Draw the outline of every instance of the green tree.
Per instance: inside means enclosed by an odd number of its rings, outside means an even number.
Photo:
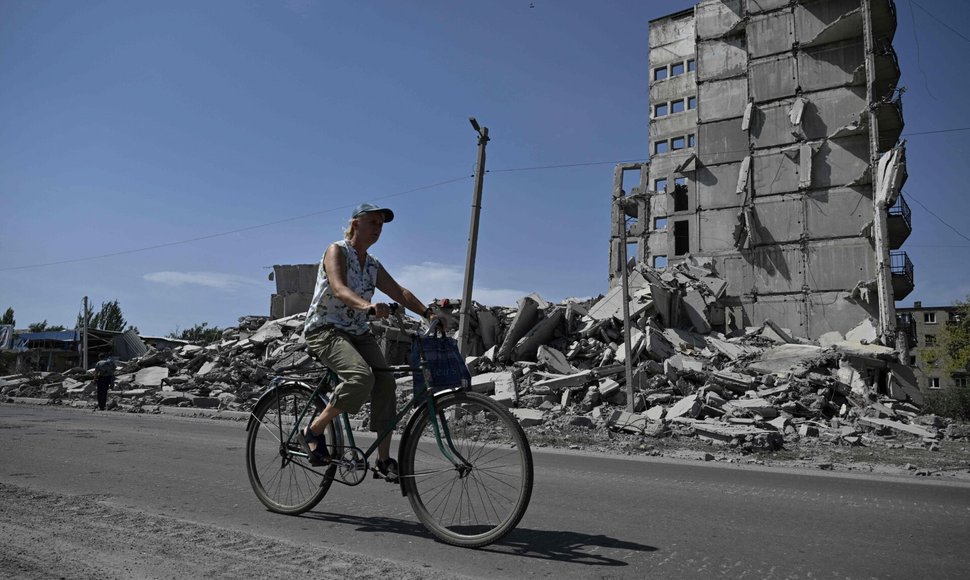
[[[12,307],[8,307],[8,308],[4,313],[2,319],[0,319],[0,324],[5,325],[16,325],[14,315],[14,310]]]
[[[28,332],[43,332],[48,330],[47,323],[46,319],[41,322],[28,325]]]
[[[970,372],[970,295],[966,300],[955,302],[956,311],[954,320],[947,321],[938,336],[937,351],[945,371],[949,373],[965,373]]]
[[[118,300],[108,302],[103,302],[99,311],[95,314],[89,304],[87,311],[88,323],[88,329],[95,329],[120,332],[128,330],[132,330],[136,333],[140,332],[134,325],[128,325],[124,317]],[[77,316],[76,328],[80,329],[83,325],[83,312]]]
[[[66,330],[63,325],[48,325],[46,318],[45,320],[39,323],[34,323],[28,326],[28,332],[41,332],[50,331],[48,332],[61,331]]]
[[[193,327],[179,331],[178,329],[168,334],[168,338],[173,338],[181,340],[186,340],[194,343],[209,344],[217,341],[222,338],[223,329],[216,327],[209,328],[207,322],[194,325]]]

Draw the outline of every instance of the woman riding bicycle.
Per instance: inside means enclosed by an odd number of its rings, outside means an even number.
[[[383,353],[367,322],[369,312],[380,318],[388,317],[391,309],[387,303],[371,303],[376,288],[398,303],[429,320],[434,317],[433,311],[406,288],[399,285],[383,267],[367,250],[378,241],[384,224],[392,221],[394,217],[392,210],[364,202],[354,209],[344,239],[330,244],[323,255],[318,273],[313,299],[307,314],[304,330],[307,349],[336,374],[342,382],[334,389],[329,403],[304,431],[300,440],[313,465],[327,464],[330,460],[323,433],[331,421],[343,412],[355,414],[370,397],[371,403],[370,431],[380,432],[390,425],[395,415],[395,380],[390,373],[372,371],[387,366]],[[389,482],[397,481],[398,464],[390,456],[391,436],[387,436],[379,446],[376,467]]]

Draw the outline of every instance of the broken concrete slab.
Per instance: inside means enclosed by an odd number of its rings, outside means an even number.
[[[748,370],[755,372],[766,374],[807,372],[823,350],[819,346],[798,344],[786,344],[774,347],[765,351],[759,360],[748,365]]]
[[[853,343],[871,344],[877,341],[878,336],[878,332],[874,323],[871,319],[867,318],[854,328],[846,333],[845,341]]]
[[[155,366],[143,368],[136,372],[134,378],[134,384],[144,387],[160,387],[162,380],[168,377],[170,370],[166,367]]]
[[[606,422],[613,428],[632,433],[638,434],[643,432],[648,423],[648,419],[643,415],[635,414],[619,410],[615,410]]]
[[[564,354],[558,350],[548,346],[542,345],[538,347],[537,355],[537,359],[539,363],[555,373],[566,375],[578,372],[576,368],[571,365]]]
[[[768,318],[764,323],[761,331],[761,335],[774,341],[781,344],[791,344],[796,342],[791,335],[791,330],[783,329]]]
[[[499,348],[497,355],[497,361],[506,362],[510,360],[513,350],[520,339],[528,333],[535,325],[539,319],[539,306],[537,301],[531,296],[526,296],[519,300],[518,305],[518,309],[508,330],[504,339]]]
[[[512,356],[514,360],[536,361],[538,348],[550,340],[562,326],[565,320],[565,309],[556,306],[550,314],[541,320],[516,343],[513,349]]]
[[[544,419],[544,413],[541,411],[533,409],[514,408],[509,410],[516,418],[523,427],[533,426],[542,424]]]
[[[837,331],[832,331],[822,334],[819,338],[819,343],[822,348],[827,348],[839,344],[845,340],[841,333]]]
[[[689,289],[683,297],[683,307],[692,325],[696,331],[702,334],[707,334],[712,330],[706,314],[707,304],[700,292],[695,289]]]
[[[256,333],[249,338],[250,341],[257,344],[264,344],[273,340],[279,339],[283,337],[283,333],[280,322],[279,320],[267,321]]]
[[[594,377],[592,370],[586,370],[581,372],[559,377],[550,378],[534,383],[532,387],[546,387],[555,390],[566,388],[576,387],[584,385],[590,382]]]
[[[893,398],[902,401],[909,399],[918,405],[923,405],[923,396],[918,386],[917,378],[913,368],[899,363],[889,362],[889,378],[888,387],[889,393]]]
[[[885,427],[926,438],[933,439],[939,438],[939,432],[914,425],[892,420],[873,417],[866,417],[864,416],[859,418],[859,422],[872,426]]]
[[[666,415],[668,419],[687,416],[692,417],[698,416],[703,405],[696,394],[683,397],[667,410]]]

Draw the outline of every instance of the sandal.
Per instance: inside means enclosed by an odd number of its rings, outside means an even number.
[[[324,433],[318,434],[314,434],[308,425],[301,433],[300,442],[304,452],[308,455],[311,466],[327,465],[332,461],[328,450]],[[315,448],[311,450],[310,444],[315,445]]]
[[[388,458],[386,461],[378,459],[376,462],[376,468],[380,475],[376,471],[374,474],[374,478],[382,478],[389,483],[396,483],[399,479],[399,470],[397,462],[392,458]]]

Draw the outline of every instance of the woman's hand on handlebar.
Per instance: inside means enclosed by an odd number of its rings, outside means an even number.
[[[397,303],[390,304],[379,302],[371,305],[367,310],[368,314],[384,319],[392,315],[397,311],[398,305]]]

